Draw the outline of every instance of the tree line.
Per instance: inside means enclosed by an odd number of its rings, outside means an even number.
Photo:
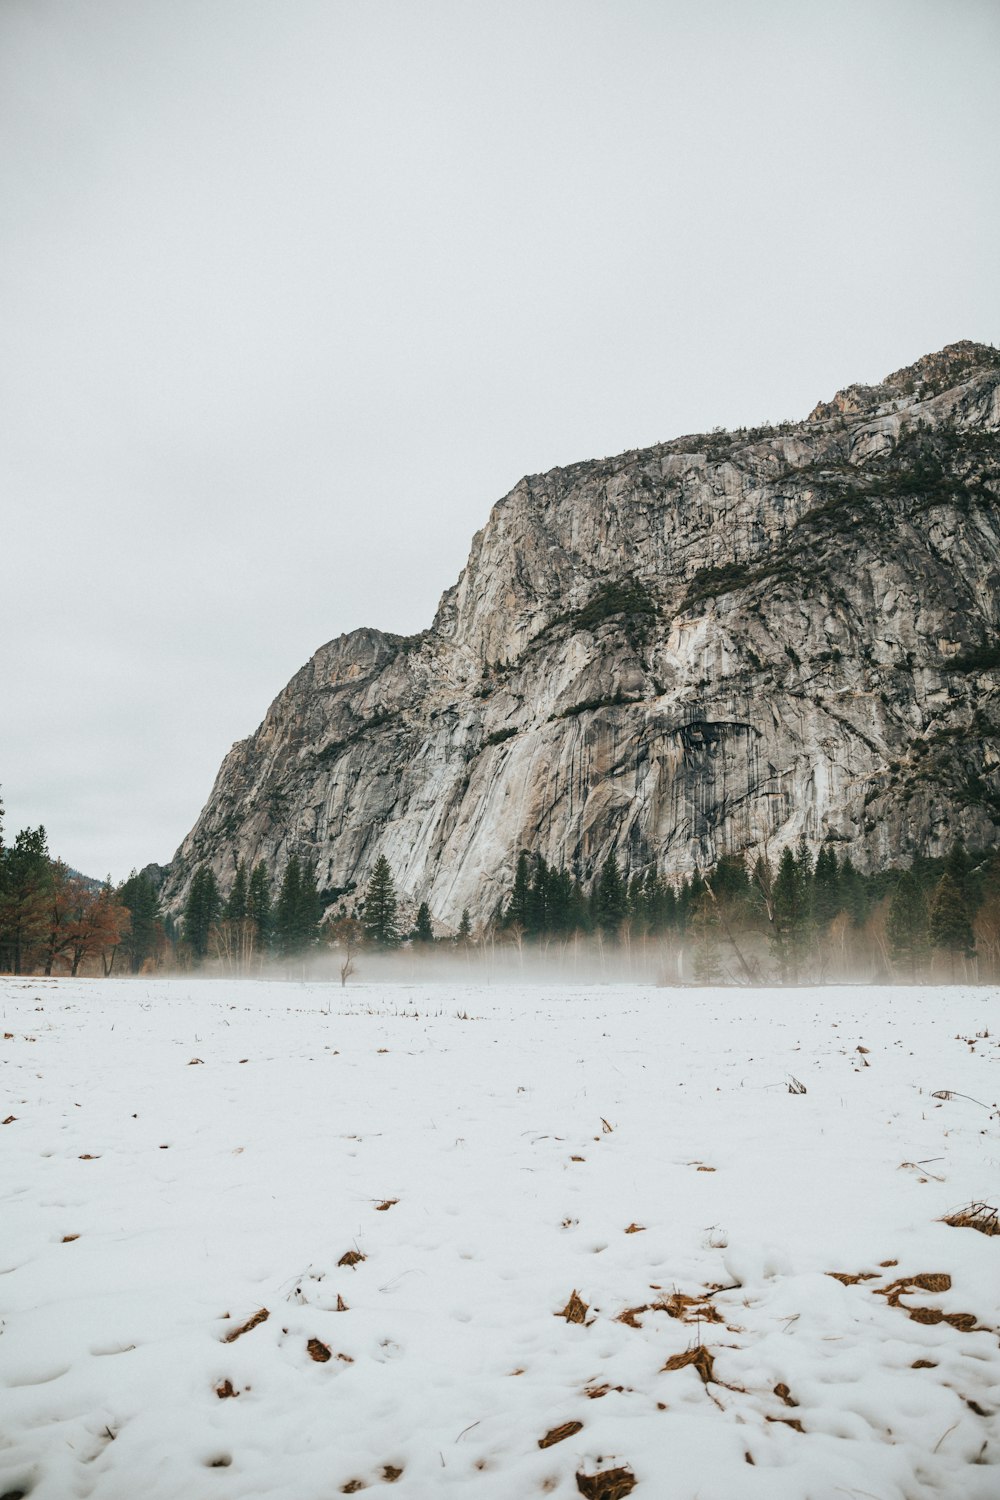
[[[129,879],[116,886],[109,880],[100,882],[81,875],[50,854],[45,826],[21,829],[10,844],[4,842],[3,807],[0,803],[0,972],[24,974],[140,972],[144,964],[160,960],[170,945],[166,925],[161,916],[156,889],[148,879],[133,872]]]
[[[1000,977],[1000,851],[969,852],[958,842],[944,859],[917,858],[909,868],[863,873],[826,843],[815,857],[804,840],[783,850],[775,864],[764,851],[752,860],[735,854],[677,881],[650,868],[626,873],[611,853],[586,888],[579,877],[526,849],[516,859],[508,894],[475,932],[466,909],[456,932],[437,936],[428,903],[419,903],[413,923],[405,922],[393,872],[384,855],[375,862],[362,898],[339,904],[327,917],[313,866],[293,853],[276,883],[264,861],[239,863],[225,896],[209,864],[195,868],[179,923],[162,911],[156,881],[135,871],[119,885],[87,879],[50,855],[44,827],[23,829],[6,845],[0,803],[0,971],[18,974],[138,973],[150,969],[212,964],[243,972],[266,961],[298,959],[324,948],[337,949],[342,981],[354,970],[354,957],[363,949],[391,952],[406,944],[425,952],[444,942],[471,951],[476,945],[549,948],[588,942],[605,950],[650,948],[674,962],[676,977],[698,981],[803,982],[830,977]]]
[[[959,841],[945,858],[916,858],[910,868],[863,873],[826,843],[814,857],[804,839],[784,849],[776,865],[762,852],[751,862],[741,854],[725,856],[711,867],[675,882],[650,869],[626,877],[612,852],[585,893],[580,881],[526,851],[519,855],[509,896],[494,917],[494,924],[519,943],[547,944],[562,939],[592,936],[607,945],[620,946],[654,939],[690,955],[691,977],[708,981],[734,976],[748,982],[774,977],[784,983],[848,974],[892,973],[915,980],[931,969],[945,969],[949,977],[968,974],[974,958],[985,974],[1000,978],[1000,852],[969,853]]]

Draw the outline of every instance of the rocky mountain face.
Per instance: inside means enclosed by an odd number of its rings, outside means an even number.
[[[997,843],[1000,823],[1000,352],[963,341],[890,376],[880,386],[850,386],[800,423],[685,438],[524,478],[495,507],[428,631],[408,639],[363,628],[324,645],[275,699],[258,731],[229,751],[204,810],[169,867],[164,894],[176,910],[198,863],[209,861],[226,891],[239,859],[265,859],[276,876],[292,852],[312,862],[328,901],[363,885],[376,856],[385,853],[404,898],[427,901],[440,924],[456,924],[463,907],[482,920],[507,893],[517,852],[524,847],[588,880],[613,849],[628,873],[650,867],[677,876],[729,852],[828,840],[863,868],[945,850],[958,834],[973,848]]]

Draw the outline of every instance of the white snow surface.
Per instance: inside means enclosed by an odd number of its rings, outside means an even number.
[[[578,1475],[630,1470],[637,1500],[997,1499],[1000,1494],[1000,1239],[940,1221],[974,1199],[997,1202],[1000,1118],[989,1109],[998,1093],[997,990],[967,988],[657,989],[621,986],[327,985],[318,983],[5,979],[1,987],[0,1154],[0,1496],[109,1500],[332,1500],[342,1493],[505,1500],[580,1496]],[[622,1323],[623,1310],[722,1287],[706,1300],[723,1320],[686,1322],[652,1306]],[[952,1278],[948,1290],[878,1295],[896,1279],[936,1273]],[[975,1315],[972,1331],[909,1317],[914,1308]],[[703,1343],[714,1379],[666,1361]],[[558,1316],[575,1290],[589,1307],[583,1324]],[[581,1428],[545,1449],[538,1440],[567,1422]],[[263,1308],[268,1318],[225,1341]],[[829,1272],[871,1275],[844,1285]]]

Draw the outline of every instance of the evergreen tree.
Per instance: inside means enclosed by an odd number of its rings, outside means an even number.
[[[644,882],[644,901],[648,931],[657,935],[676,927],[678,919],[676,895],[672,886],[658,875],[653,867],[647,870]]]
[[[649,917],[646,896],[646,885],[644,875],[637,872],[630,879],[627,889],[627,912],[634,932],[640,936],[649,931]]]
[[[378,948],[389,949],[397,947],[400,940],[397,922],[398,903],[391,869],[384,855],[380,855],[376,862],[367,886],[363,907],[362,924],[367,942]]]
[[[533,875],[528,890],[526,908],[526,935],[533,937],[541,936],[549,930],[549,915],[548,902],[549,872],[545,859],[538,855]]]
[[[960,838],[953,845],[946,859],[944,873],[948,875],[954,883],[963,901],[968,901],[970,893],[969,888],[972,862]]]
[[[272,918],[269,875],[264,861],[260,861],[253,869],[248,886],[246,915],[254,923],[258,947],[263,951],[269,947],[272,935]]]
[[[564,936],[572,932],[577,924],[577,920],[574,896],[574,883],[568,871],[563,868],[558,870],[550,869],[547,888],[547,909],[549,930],[555,934]]]
[[[302,892],[302,873],[297,855],[292,854],[286,865],[274,912],[274,934],[279,953],[285,958],[298,952],[298,913]]]
[[[455,941],[457,945],[465,947],[471,942],[472,936],[471,924],[468,909],[464,908],[462,912],[459,927],[456,934]]]
[[[955,953],[970,957],[974,949],[974,939],[966,901],[960,888],[952,874],[945,872],[937,884],[930,909],[929,936],[931,944],[949,954],[953,969]]]
[[[236,873],[224,910],[225,920],[232,923],[242,923],[248,915],[249,879],[245,860],[240,859]]]
[[[729,854],[721,857],[710,875],[712,888],[718,901],[734,911],[746,905],[749,895],[749,881],[745,861],[741,854]]]
[[[628,914],[628,896],[615,853],[611,852],[606,860],[594,889],[593,900],[595,922],[608,938],[614,939]]]
[[[412,936],[414,943],[430,945],[434,940],[432,920],[428,902],[421,902],[418,909],[415,926]]]
[[[16,835],[14,843],[3,852],[2,878],[0,884],[0,964],[15,974],[30,972],[34,952],[44,936],[48,922],[51,883],[50,861],[45,828],[40,825],[37,829],[25,828]]]
[[[530,879],[529,864],[527,852],[522,850],[518,857],[511,896],[504,919],[504,926],[511,927],[517,925],[527,932],[529,917],[530,893]]]
[[[689,928],[692,936],[694,952],[693,956],[694,974],[698,983],[707,984],[718,982],[722,972],[722,965],[720,944],[721,928],[717,905],[705,891],[689,915]]]
[[[575,879],[572,884],[572,890],[568,906],[567,925],[566,931],[586,933],[590,931],[592,926],[589,901],[579,879]]]
[[[798,983],[808,945],[811,912],[810,893],[806,861],[796,857],[791,848],[786,846],[782,854],[773,887],[773,915],[771,935],[772,945],[778,959],[782,983]]]
[[[122,945],[130,972],[134,974],[139,973],[146,959],[154,957],[159,950],[163,931],[157,891],[148,877],[133,870],[128,879],[119,886],[116,893],[117,902],[128,909],[130,916],[130,929],[123,939]]]
[[[840,886],[840,874],[835,851],[831,845],[823,845],[817,857],[814,876],[813,907],[814,918],[818,928],[823,932],[843,907]]]
[[[322,903],[318,891],[314,865],[307,865],[301,868],[299,901],[296,916],[296,927],[300,952],[316,947],[319,937],[319,931],[322,914]]]
[[[196,960],[202,960],[207,955],[212,928],[220,916],[222,904],[215,876],[209,865],[202,864],[196,871],[192,880],[184,910],[183,925],[184,936]]]
[[[902,871],[898,877],[892,896],[886,920],[886,931],[893,960],[915,980],[919,963],[926,951],[928,943],[926,902],[919,885],[910,871]]]
[[[870,904],[865,880],[857,870],[849,856],[846,856],[841,866],[839,880],[841,897],[843,908],[850,915],[852,923],[856,928],[862,926],[869,916]]]
[[[314,874],[308,867],[304,869],[297,856],[292,854],[286,867],[275,911],[275,934],[279,951],[286,957],[303,953],[316,943],[321,912]]]
[[[676,924],[680,932],[684,933],[705,892],[705,883],[700,873],[696,870],[692,877],[681,882],[676,899]]]

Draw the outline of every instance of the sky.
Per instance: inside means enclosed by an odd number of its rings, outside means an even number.
[[[364,624],[407,634],[427,627],[493,505],[523,474],[713,428],[797,418],[850,382],[871,381],[961,337],[999,344],[1000,5],[991,0],[600,0],[3,0],[0,16],[0,774],[6,836],[44,822],[52,851],[88,874],[119,879],[150,861],[167,862],[196,818],[229,745],[252,732],[287,679],[328,639]]]

